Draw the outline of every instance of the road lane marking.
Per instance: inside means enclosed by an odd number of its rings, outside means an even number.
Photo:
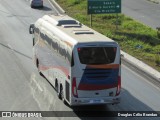
[[[9,44],[7,44],[8,47],[13,51],[14,51],[13,47]]]
[[[30,83],[31,91],[33,92],[31,92],[35,101],[36,101],[38,105],[41,110],[52,110],[52,111],[56,110],[56,107],[55,107],[58,103],[56,102],[60,101],[61,103],[61,101],[56,99],[58,98],[57,95],[51,92],[43,81],[44,80],[45,82],[45,79],[40,77],[40,76],[34,73],[33,72],[30,79]]]
[[[42,92],[43,90],[40,86],[35,79],[35,74],[32,74],[31,78],[31,82],[34,82],[38,89]]]

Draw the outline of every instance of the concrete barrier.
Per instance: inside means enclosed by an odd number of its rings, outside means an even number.
[[[49,0],[55,8],[59,15],[60,14],[65,14],[66,12],[57,4],[55,0]]]

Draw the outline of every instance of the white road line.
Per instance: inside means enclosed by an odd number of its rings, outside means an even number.
[[[8,47],[13,51],[14,51],[13,47],[9,44],[7,44]]]
[[[40,86],[36,80],[35,75],[36,74],[32,74],[31,78],[31,82],[34,82],[35,84],[35,88],[36,90],[36,86],[42,93],[43,90],[41,86]]]

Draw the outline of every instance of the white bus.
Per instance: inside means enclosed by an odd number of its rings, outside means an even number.
[[[116,104],[120,102],[121,77],[120,48],[116,42],[105,36],[82,24],[78,21],[66,15],[46,15],[36,21],[35,24],[31,24],[29,30],[30,34],[33,34],[33,59],[40,73],[44,75],[53,86],[57,92],[59,97],[66,103],[72,106],[81,105],[107,104]]]

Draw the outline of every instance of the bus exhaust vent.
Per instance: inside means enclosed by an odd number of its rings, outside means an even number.
[[[57,26],[61,26],[64,25],[62,26],[67,25],[80,25],[80,23],[78,21],[74,20],[59,20]]]
[[[93,34],[95,33],[89,30],[74,30],[73,33],[77,35],[80,34]]]
[[[68,24],[66,25],[61,25],[65,28],[69,28],[74,27],[78,28],[82,26],[79,24]]]

